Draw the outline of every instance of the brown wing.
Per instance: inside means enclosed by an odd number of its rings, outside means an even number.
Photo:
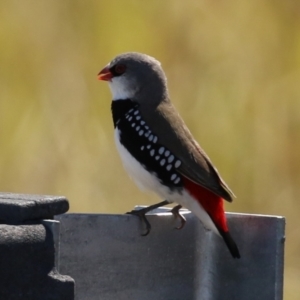
[[[147,105],[140,109],[142,116],[150,126],[152,131],[158,136],[159,142],[171,151],[182,163],[178,170],[180,173],[196,183],[204,187],[230,202],[231,202],[234,195],[233,193],[220,176],[216,168],[214,167],[209,158],[196,142],[182,119],[173,106],[170,101],[167,100],[160,103],[155,110]]]

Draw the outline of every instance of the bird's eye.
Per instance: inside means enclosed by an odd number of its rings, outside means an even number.
[[[127,67],[123,64],[117,64],[114,69],[115,73],[119,75],[123,74],[125,72],[126,68]]]

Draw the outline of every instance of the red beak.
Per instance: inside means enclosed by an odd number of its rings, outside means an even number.
[[[105,68],[101,70],[98,74],[98,80],[110,81],[112,79],[113,75],[109,69],[107,65]]]

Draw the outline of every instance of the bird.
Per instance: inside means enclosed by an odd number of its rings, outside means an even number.
[[[190,131],[170,100],[167,84],[167,79],[159,61],[148,55],[136,52],[127,52],[117,56],[98,73],[98,80],[107,81],[112,94],[111,110],[114,128],[114,137],[116,146],[126,171],[140,189],[155,192],[163,201],[145,208],[130,213],[138,215],[145,221],[148,235],[151,226],[145,215],[149,210],[171,203],[178,204],[172,209],[173,214],[181,219],[181,225],[178,229],[184,226],[185,220],[179,211],[181,207],[187,208],[201,221],[205,228],[212,231],[222,238],[233,258],[240,258],[240,252],[229,231],[223,204],[224,200],[231,202],[235,196],[226,183],[221,177],[208,156],[193,137]]]

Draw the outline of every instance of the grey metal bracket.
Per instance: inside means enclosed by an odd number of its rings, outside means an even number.
[[[68,274],[76,281],[76,300],[87,300],[101,299],[110,300],[183,300],[254,300],[282,300],[283,290],[283,271],[285,218],[276,216],[271,216],[227,213],[227,216],[231,232],[239,246],[242,258],[238,260],[232,258],[220,237],[213,233],[204,229],[202,225],[196,217],[186,211],[185,216],[187,220],[186,226],[181,230],[176,230],[177,222],[167,209],[162,208],[147,216],[152,226],[152,230],[148,236],[142,237],[144,226],[136,216],[128,215],[86,214],[67,214],[54,217],[61,222],[61,234],[59,271]]]

